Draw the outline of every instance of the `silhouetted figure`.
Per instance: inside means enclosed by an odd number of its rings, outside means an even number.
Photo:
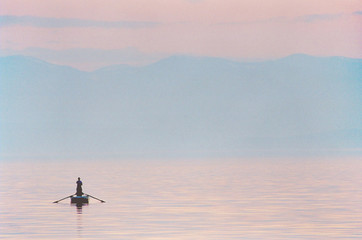
[[[82,188],[82,180],[81,182],[80,177],[78,177],[78,181],[75,183],[77,184],[76,193],[77,196],[82,196],[83,195]]]

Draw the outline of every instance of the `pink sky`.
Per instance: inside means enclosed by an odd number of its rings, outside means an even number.
[[[277,58],[296,53],[303,53],[322,56],[330,56],[334,55],[362,58],[362,13],[362,4],[360,0],[274,0],[270,1],[260,0],[136,0],[82,0],[77,1],[61,0],[0,0],[0,16],[34,16],[36,24],[22,22],[2,24],[0,19],[0,49],[20,52],[28,48],[40,48],[60,50],[76,48],[103,49],[122,49],[132,47],[145,54],[157,54],[162,55],[183,54],[204,55],[237,59],[250,58]],[[103,26],[105,22],[117,22],[146,23],[142,27]],[[92,22],[87,26],[72,26],[71,21],[62,25],[62,20],[79,19]],[[50,22],[44,18],[57,18],[56,22],[62,26],[39,25],[39,21]]]

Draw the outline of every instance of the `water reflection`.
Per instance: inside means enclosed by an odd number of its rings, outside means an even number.
[[[83,228],[82,215],[83,207],[84,205],[88,205],[89,204],[79,203],[75,203],[77,204],[72,204],[70,205],[74,205],[76,206],[77,222],[77,236],[79,239],[83,237]]]
[[[76,238],[95,239],[231,239],[354,239],[362,238],[362,174],[362,163],[361,159],[322,160],[318,159],[280,160],[266,161],[253,159],[249,161],[237,160],[233,161],[153,162],[118,162],[68,163],[14,164],[0,165],[1,176],[0,187],[0,238],[11,239],[72,239]],[[66,203],[52,204],[54,197],[67,192],[73,187],[73,177],[78,175],[77,169],[81,169],[86,188],[96,196],[107,199],[106,205],[94,199],[88,204],[79,205]]]
[[[87,203],[71,203],[71,205],[75,205],[77,210],[77,214],[82,214],[82,210],[83,206],[88,205]]]

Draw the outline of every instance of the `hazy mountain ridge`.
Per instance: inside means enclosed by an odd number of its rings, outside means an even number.
[[[8,155],[22,153],[43,155],[82,154],[141,155],[145,154],[204,155],[222,154],[241,155],[251,149],[261,150],[277,148],[285,149],[302,148],[361,148],[362,86],[362,60],[339,57],[321,58],[304,55],[293,55],[279,60],[253,63],[242,63],[223,59],[203,57],[174,56],[146,66],[136,67],[123,65],[106,67],[93,72],[83,72],[70,67],[51,64],[33,58],[18,56],[0,58],[1,98],[1,110],[2,153]]]
[[[81,71],[71,67],[67,66],[52,64],[33,57],[24,56],[18,55],[13,56],[1,57],[0,58],[1,74],[3,78],[12,77],[24,77],[23,74],[28,74],[28,76],[33,76],[42,77],[46,75],[44,74],[49,74],[53,77],[57,77],[57,78],[66,76],[66,74],[72,74],[72,77],[77,76],[84,75],[85,73]]]

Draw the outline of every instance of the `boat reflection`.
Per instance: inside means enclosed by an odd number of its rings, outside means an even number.
[[[72,206],[76,206],[77,214],[82,214],[82,210],[84,205],[88,205],[88,203],[71,203]]]
[[[76,206],[76,215],[77,221],[76,219],[77,225],[77,229],[76,227],[77,233],[77,238],[79,239],[83,238],[83,223],[82,219],[83,207],[85,205],[89,205],[86,203],[72,203],[69,205],[74,206]]]

